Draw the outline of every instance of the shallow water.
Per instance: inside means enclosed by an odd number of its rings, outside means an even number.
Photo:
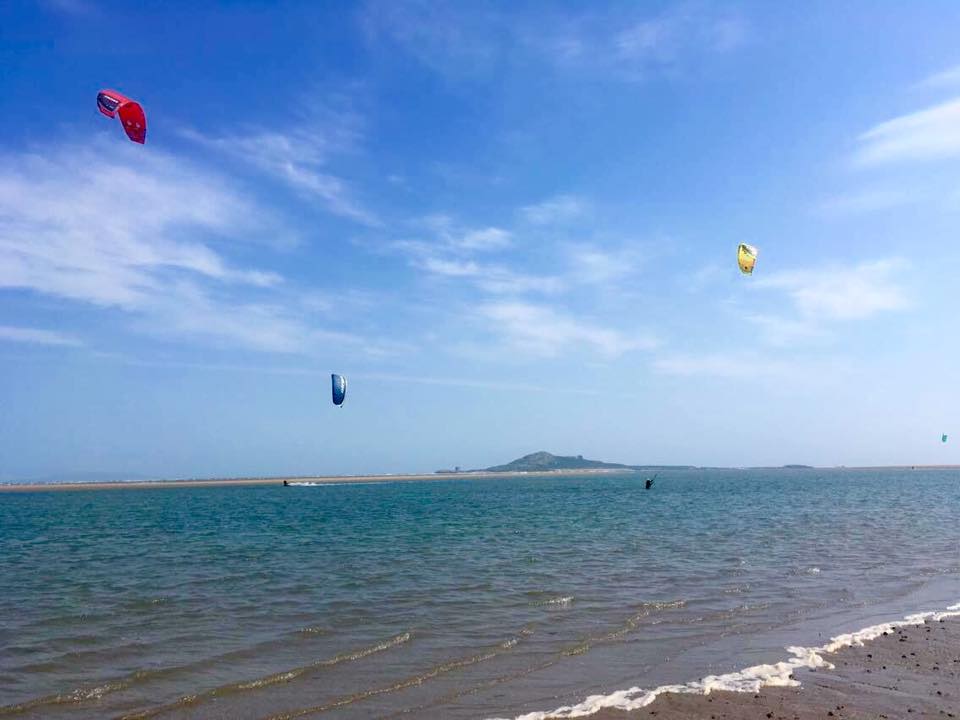
[[[236,487],[4,494],[0,501],[0,717],[204,717],[488,717],[551,709],[591,694],[682,681],[783,657],[783,647],[960,599],[960,473],[953,471],[752,470],[666,472],[647,493],[639,475],[455,480],[304,487]]]

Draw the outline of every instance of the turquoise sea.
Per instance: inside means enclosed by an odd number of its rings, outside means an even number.
[[[949,470],[684,470],[663,473],[648,493],[640,475],[533,477],[297,487],[274,486],[16,493],[0,493],[0,718],[202,718],[377,717],[464,718],[511,717],[579,701],[590,694],[683,681],[783,658],[785,644],[814,643],[832,634],[960,601],[960,472]]]

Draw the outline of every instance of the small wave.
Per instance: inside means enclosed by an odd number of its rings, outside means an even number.
[[[561,707],[549,712],[537,711],[517,716],[516,720],[541,720],[586,717],[606,708],[630,712],[651,705],[660,695],[671,693],[708,695],[713,691],[723,691],[756,693],[764,687],[796,687],[801,684],[794,677],[795,671],[803,669],[833,669],[834,665],[822,657],[851,646],[860,646],[886,633],[893,633],[895,628],[906,625],[920,625],[928,621],[934,622],[951,617],[960,617],[960,602],[938,612],[923,612],[905,616],[903,620],[870,626],[855,632],[835,636],[826,645],[810,647],[792,646],[785,649],[794,657],[777,663],[752,666],[736,672],[719,675],[711,675],[686,684],[666,685],[650,690],[634,687],[604,695],[593,695],[576,705]]]
[[[679,609],[685,607],[687,601],[680,600],[661,602],[648,602],[640,605],[640,611],[626,620],[624,624],[611,632],[598,636],[589,638],[575,646],[561,651],[562,655],[573,656],[585,653],[598,643],[615,641],[636,630],[640,625],[642,620],[655,612],[666,610]]]
[[[517,635],[502,642],[486,651],[470,656],[445,662],[421,674],[404,679],[390,685],[371,689],[338,698],[322,705],[292,710],[269,716],[266,720],[290,720],[308,715],[317,714],[356,703],[372,697],[399,691],[422,684],[437,677],[462,668],[474,665],[496,657],[516,646],[520,640],[534,632],[528,628],[523,628]]]
[[[219,686],[203,692],[183,696],[174,702],[123,716],[121,720],[142,720],[230,694],[263,688],[280,683],[288,682],[301,676],[311,670],[335,666],[345,662],[355,661],[409,642],[413,634],[406,632],[377,644],[356,651],[339,654],[331,658],[323,659],[288,670],[251,680]]]
[[[292,631],[284,636],[216,655],[202,658],[185,664],[138,670],[124,676],[102,680],[99,684],[30,699],[17,704],[0,706],[0,717],[16,715],[41,707],[64,705],[79,705],[92,700],[98,700],[107,695],[162,678],[187,673],[192,670],[201,669],[212,664],[246,657],[274,646],[279,642],[288,643],[290,634],[296,634],[305,639],[323,636],[329,632],[319,626],[314,626]],[[118,652],[118,646],[91,651],[84,651],[84,656]],[[33,666],[34,671],[59,668],[57,664],[50,662],[48,669],[38,665]],[[19,670],[25,671],[31,666],[20,666]],[[196,638],[196,633],[182,637]],[[79,653],[73,652],[72,657],[77,657]],[[64,653],[63,658],[70,654]]]
[[[78,688],[70,692],[40,697],[22,703],[0,707],[0,716],[9,716],[24,713],[41,707],[70,704],[77,704],[92,700],[97,700],[110,693],[127,688],[132,684],[133,676],[129,679],[109,681],[99,685],[83,688]]]

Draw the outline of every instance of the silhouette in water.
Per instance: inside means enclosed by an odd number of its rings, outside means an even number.
[[[283,486],[285,487],[289,487],[289,484],[287,480],[283,480]]]
[[[648,490],[652,488],[654,481],[656,478],[658,474],[656,474],[651,478],[647,478],[645,482],[645,489]]]

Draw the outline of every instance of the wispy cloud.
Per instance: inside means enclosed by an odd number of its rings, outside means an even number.
[[[42,5],[55,11],[69,15],[84,15],[96,11],[96,6],[88,0],[41,0]]]
[[[960,97],[923,110],[897,117],[874,126],[858,138],[860,146],[854,160],[861,166],[875,166],[890,163],[941,160],[960,156]]]
[[[607,286],[636,272],[641,263],[641,252],[636,244],[620,245],[612,248],[593,243],[556,243],[557,252],[553,253],[558,269],[552,273],[533,273],[509,266],[507,253],[532,235],[536,237],[537,228],[524,227],[523,223],[551,224],[579,213],[587,202],[562,195],[560,200],[550,200],[540,204],[521,208],[516,214],[522,219],[517,229],[509,230],[493,226],[478,229],[461,226],[448,215],[432,215],[420,221],[420,225],[428,229],[430,234],[420,239],[395,241],[391,247],[409,256],[412,265],[433,275],[469,279],[488,292],[501,294],[556,293],[587,285]],[[485,254],[497,254],[498,262],[479,259]]]
[[[798,342],[821,337],[825,334],[821,325],[816,319],[810,317],[794,318],[762,313],[745,315],[744,319],[759,328],[763,334],[764,340],[771,345],[782,347],[788,347],[795,346]]]
[[[756,286],[784,290],[790,298],[799,314],[804,317],[825,320],[850,320],[866,318],[883,311],[899,310],[909,306],[905,291],[895,276],[905,267],[905,261],[895,257],[863,263],[849,267],[840,267],[802,270],[777,273],[757,279]]]
[[[127,312],[143,330],[163,336],[189,336],[271,352],[292,352],[313,347],[328,335],[305,321],[302,312],[284,289],[282,276],[269,270],[234,266],[215,246],[226,247],[258,233],[276,232],[262,220],[270,214],[231,188],[225,179],[177,156],[114,145],[107,153],[97,144],[56,146],[43,151],[8,154],[0,158],[0,288],[20,289]]]
[[[741,19],[731,16],[713,16],[688,8],[668,11],[659,16],[638,21],[615,35],[613,44],[619,58],[633,65],[638,70],[645,65],[674,65],[684,53],[692,50],[721,52],[730,50],[742,44],[746,36],[746,26]]]
[[[43,329],[9,326],[0,326],[0,341],[57,346],[78,346],[82,344],[76,337],[59,332]]]
[[[584,199],[571,195],[560,195],[535,204],[526,206],[520,209],[519,213],[522,219],[533,225],[553,225],[568,222],[584,215],[588,209],[588,204]]]
[[[500,295],[518,295],[532,292],[550,294],[562,291],[566,285],[561,278],[554,276],[540,276],[516,272],[500,265],[479,263],[472,260],[451,260],[427,256],[415,261],[416,266],[432,274],[452,278],[464,278],[472,280],[478,287],[487,292]]]
[[[931,75],[923,79],[916,87],[921,88],[951,88],[960,86],[960,65],[957,65]]]
[[[563,279],[555,276],[532,274],[511,269],[503,263],[477,259],[510,249],[513,244],[513,232],[494,226],[475,228],[461,225],[448,215],[438,214],[421,219],[417,224],[427,232],[419,239],[395,241],[391,247],[407,256],[412,266],[433,276],[468,280],[483,291],[494,294],[553,293],[561,291],[564,287]]]
[[[624,5],[615,13],[576,8],[531,14],[518,7],[508,13],[486,4],[411,0],[388,3],[368,3],[362,19],[370,44],[402,52],[441,75],[461,77],[484,77],[509,65],[529,67],[533,62],[559,70],[575,69],[601,72],[608,78],[633,81],[657,72],[673,71],[690,58],[727,52],[743,44],[748,34],[746,22],[738,14],[691,4],[656,14],[648,13],[644,5]]]
[[[608,358],[614,358],[632,350],[651,349],[658,345],[657,340],[651,336],[640,333],[631,334],[590,321],[579,319],[548,306],[518,301],[484,303],[478,309],[479,316],[489,322],[490,331],[501,337],[508,346],[520,352],[537,356],[554,357],[565,351],[585,350],[599,353]]]
[[[582,284],[607,286],[635,273],[641,262],[641,253],[637,248],[623,247],[609,249],[595,245],[583,244],[573,244],[567,248],[570,267],[570,284]]]
[[[702,354],[672,354],[655,358],[652,364],[655,370],[663,374],[682,376],[708,376],[724,378],[753,379],[761,375],[775,374],[780,375],[789,370],[789,365],[781,362],[772,362],[768,359],[761,360],[754,354],[711,353]]]
[[[361,139],[361,121],[355,113],[318,107],[311,116],[301,119],[291,131],[282,131],[261,128],[218,136],[208,136],[188,127],[180,131],[184,137],[249,165],[285,184],[301,195],[311,200],[319,199],[329,212],[348,218],[369,226],[379,226],[378,218],[357,200],[349,183],[329,170],[330,160],[334,155],[356,151]]]
[[[430,230],[433,236],[430,240],[431,245],[448,251],[469,253],[491,251],[504,249],[512,244],[512,234],[505,229],[493,226],[478,228],[465,227],[459,224],[449,215],[436,214],[428,216],[421,221],[422,225]]]
[[[848,385],[856,367],[844,356],[782,356],[775,353],[761,353],[746,351],[716,352],[665,354],[654,358],[651,365],[654,371],[663,375],[687,378],[717,379],[725,383],[736,381],[753,384],[764,383],[774,392],[790,394],[803,394],[814,388],[834,387]]]
[[[644,13],[645,5],[623,5],[624,11],[610,15],[596,15],[585,13],[574,21],[567,18],[529,35],[529,42],[562,68],[602,72],[606,77],[629,81],[641,81],[653,76],[675,74],[695,62],[730,51],[744,44],[749,34],[746,21],[735,12],[718,11],[699,5],[687,4],[656,14]]]
[[[903,189],[887,188],[871,188],[835,196],[821,202],[816,209],[818,213],[827,216],[855,215],[880,211],[903,206],[911,203],[916,199],[914,193]]]
[[[486,73],[502,58],[512,41],[508,18],[484,3],[459,3],[440,0],[429,2],[422,0],[400,0],[387,3],[369,2],[361,16],[361,23],[370,44],[379,46],[385,44],[412,57],[425,66],[444,75],[473,76]]]

